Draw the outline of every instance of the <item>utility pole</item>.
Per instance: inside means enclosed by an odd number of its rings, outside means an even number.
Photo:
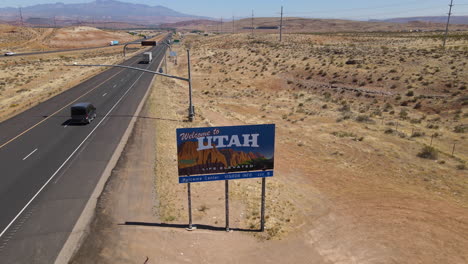
[[[54,28],[57,28],[56,17],[55,15],[54,18]]]
[[[23,26],[23,22],[22,9],[23,8],[19,7],[20,22],[20,25]]]
[[[282,30],[283,14],[283,6],[281,6],[281,12],[280,27],[280,38],[279,40],[281,43],[282,39]]]
[[[251,27],[251,33],[253,37],[254,31],[254,12],[252,9]]]
[[[223,29],[223,18],[220,19],[221,25],[220,23],[221,31],[222,33]]]
[[[232,25],[233,35],[235,32],[235,24],[234,15],[232,18]]]
[[[446,27],[443,43],[443,48],[445,48],[447,36],[448,34],[448,29],[450,21],[451,13],[452,15],[451,11],[453,6],[453,0],[451,0],[451,2],[449,6],[449,10],[447,22]]]

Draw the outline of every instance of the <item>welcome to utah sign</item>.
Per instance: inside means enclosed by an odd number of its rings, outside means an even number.
[[[275,124],[263,125],[234,126],[224,127],[182,128],[176,130],[177,138],[178,164],[179,183],[224,180],[263,177],[273,177],[274,159]]]

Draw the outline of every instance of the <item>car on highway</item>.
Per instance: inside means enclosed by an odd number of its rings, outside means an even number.
[[[6,56],[12,56],[16,54],[17,53],[11,52],[7,52],[3,55]]]
[[[77,103],[71,106],[71,123],[75,123],[88,124],[96,117],[96,107],[90,103],[88,102],[80,102],[82,103]]]

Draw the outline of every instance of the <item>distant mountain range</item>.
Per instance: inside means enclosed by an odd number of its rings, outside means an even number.
[[[381,22],[400,23],[405,23],[417,21],[427,22],[440,23],[446,23],[447,21],[447,16],[429,16],[425,17],[411,17],[399,18],[395,18],[380,20],[368,20],[371,22]],[[451,25],[452,24],[468,24],[468,16],[452,16],[450,20]]]
[[[124,22],[148,25],[155,25],[163,23],[169,23],[204,18],[202,17],[181,13],[162,6],[152,6],[141,4],[137,4],[122,2],[114,0],[95,0],[94,2],[75,4],[65,4],[60,2],[53,4],[39,4],[22,8],[23,21],[31,21],[43,19],[68,20],[73,20],[106,22],[113,21]],[[19,21],[19,12],[18,8],[0,8],[0,20],[7,21]]]

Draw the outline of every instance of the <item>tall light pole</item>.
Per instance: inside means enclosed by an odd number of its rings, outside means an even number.
[[[452,6],[453,8],[453,0],[451,0],[451,2],[449,6],[449,10],[447,22],[446,27],[443,43],[443,48],[445,48],[447,36],[448,34],[448,29],[450,21]]]
[[[187,49],[188,67],[188,74],[189,92],[189,103],[188,118],[190,122],[192,122],[195,115],[194,111],[194,107],[192,103],[192,83],[190,65],[190,54],[189,49]]]
[[[193,122],[195,114],[194,107],[192,101],[192,84],[190,68],[190,56],[189,49],[187,49],[188,63],[188,78],[181,77],[153,71],[125,65],[108,65],[90,64],[86,64],[82,65],[78,64],[66,65],[64,66],[90,67],[114,67],[123,68],[140,71],[162,76],[166,77],[180,80],[187,81],[189,85],[189,99],[188,118],[189,122]]]

